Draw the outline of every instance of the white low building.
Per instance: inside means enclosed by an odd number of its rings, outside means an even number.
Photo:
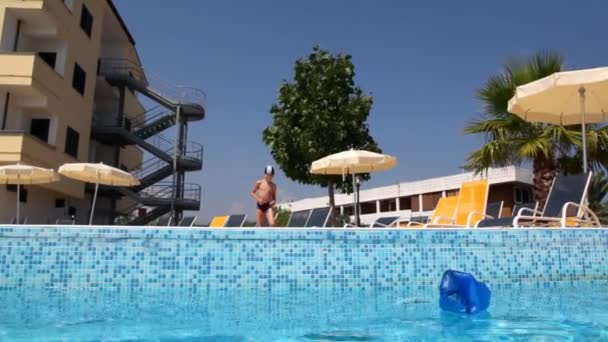
[[[532,182],[533,176],[531,170],[517,167],[512,166],[501,168],[492,168],[482,175],[476,175],[472,172],[414,181],[403,182],[387,186],[365,189],[363,184],[360,193],[361,221],[364,224],[370,224],[379,217],[386,216],[399,216],[405,219],[418,216],[423,216],[427,217],[431,215],[440,197],[444,197],[457,194],[462,183],[476,179],[487,178],[490,184],[490,191],[488,202],[503,202],[503,216],[510,215],[514,204],[531,202],[533,198],[532,191]],[[328,196],[309,198],[279,204],[279,207],[293,212],[330,206]],[[336,206],[342,214],[353,215],[353,194],[335,194],[335,201]]]

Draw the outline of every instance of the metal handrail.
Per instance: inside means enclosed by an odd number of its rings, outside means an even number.
[[[146,191],[142,191],[139,195],[144,198],[168,199],[169,200],[173,199],[173,183],[169,182],[160,182],[155,185],[150,187]],[[184,183],[184,194],[183,199],[201,202],[202,187],[199,184],[193,183]],[[141,203],[136,203],[122,211],[122,216],[128,216],[137,209],[146,206]]]
[[[169,164],[163,160],[159,158],[152,158],[145,161],[138,169],[133,171],[132,175],[141,180],[142,179],[156,172]]]
[[[148,198],[162,198],[171,199],[173,195],[173,183],[169,182],[160,182],[155,185],[150,187],[144,191],[140,192],[140,196]],[[200,200],[201,192],[201,185],[194,183],[184,183],[184,194],[183,199],[196,200]]]
[[[198,104],[206,108],[207,101],[205,92],[199,89],[193,87],[176,85],[172,84],[150,74],[145,72],[143,68],[137,63],[128,59],[114,58],[105,58],[100,60],[99,75],[111,77],[118,75],[123,77],[130,76],[137,80],[144,82],[150,91],[177,104]]]
[[[142,81],[148,86],[148,81],[143,69],[139,64],[131,60],[123,58],[104,58],[99,61],[98,75],[105,76],[114,76],[118,75],[123,76],[130,76],[140,81]]]
[[[133,171],[132,174],[139,179],[142,179],[151,174],[169,165],[166,161],[156,157],[154,157],[144,161],[139,168]],[[195,142],[189,141],[186,145],[186,149],[182,156],[189,159],[198,160],[202,161],[204,149],[202,145]],[[172,156],[174,149],[173,145],[172,146],[162,151]]]
[[[134,130],[141,128],[145,126],[149,123],[162,116],[167,115],[171,115],[172,113],[168,111],[163,107],[159,105],[157,105],[131,118],[132,126]]]

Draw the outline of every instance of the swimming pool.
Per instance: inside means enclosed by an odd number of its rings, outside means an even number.
[[[533,338],[555,340],[608,340],[608,231],[601,229],[569,230],[382,230],[229,230],[60,227],[0,228],[0,292],[4,305],[0,307],[0,340],[131,340],[226,341],[371,341],[416,340],[528,340]],[[471,272],[491,286],[493,298],[488,314],[469,317],[439,313],[437,286],[442,272],[449,268]]]

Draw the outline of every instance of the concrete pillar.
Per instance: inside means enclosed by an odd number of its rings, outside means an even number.
[[[400,201],[398,196],[395,200],[395,207],[396,211],[400,211]]]
[[[380,207],[380,200],[377,200],[376,203],[376,213],[380,213],[381,212]]]
[[[420,194],[418,195],[419,207],[419,212],[422,213],[423,211],[423,199],[422,194]]]

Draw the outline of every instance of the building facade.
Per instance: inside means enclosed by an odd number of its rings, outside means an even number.
[[[0,0],[0,164],[20,163],[56,169],[64,163],[83,162],[101,162],[135,173],[143,185],[135,188],[101,189],[95,212],[95,224],[112,224],[118,221],[129,224],[144,224],[171,211],[178,217],[183,210],[198,210],[200,205],[200,190],[190,189],[185,181],[185,173],[202,169],[202,146],[186,141],[188,123],[203,119],[205,112],[205,94],[195,89],[154,84],[144,71],[132,37],[111,0]],[[76,222],[85,222],[90,211],[92,187],[63,178],[58,183],[39,186],[22,187],[22,211],[29,224],[49,224],[67,216],[76,218]],[[0,222],[9,222],[14,215],[16,207],[16,187],[1,185],[0,190]],[[175,132],[171,139],[162,135],[166,131]],[[144,107],[144,103],[155,103]]]
[[[406,219],[419,216],[430,217],[440,197],[457,195],[462,183],[483,177],[488,179],[490,186],[488,202],[503,202],[503,216],[510,215],[514,204],[531,202],[533,198],[532,191],[532,180],[533,176],[531,170],[515,167],[506,167],[504,168],[492,168],[482,175],[475,175],[471,173],[466,173],[422,180],[406,182],[402,182],[392,185],[368,189],[360,190],[360,201],[361,223],[370,224],[380,217],[387,216],[398,216]],[[329,206],[328,196],[298,200],[280,204],[279,207],[292,211],[297,211],[325,207]],[[335,194],[335,203],[341,214],[351,216],[353,215],[353,196],[346,194]]]

